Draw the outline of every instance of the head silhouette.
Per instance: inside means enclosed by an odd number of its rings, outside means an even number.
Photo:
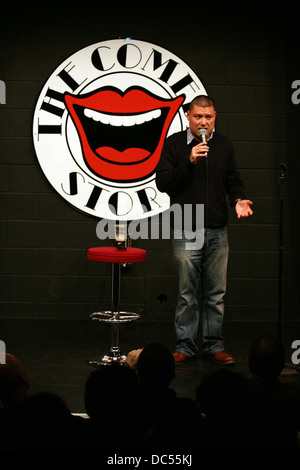
[[[261,335],[252,343],[248,357],[248,363],[250,371],[253,376],[275,378],[279,376],[283,369],[285,361],[285,352],[284,347],[278,339],[270,335]]]

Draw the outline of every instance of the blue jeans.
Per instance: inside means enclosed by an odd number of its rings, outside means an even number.
[[[175,316],[175,329],[177,338],[176,351],[181,352],[191,357],[195,355],[198,351],[196,340],[199,325],[200,311],[198,302],[200,281],[202,279],[202,307],[201,311],[202,315],[202,350],[206,353],[213,353],[224,350],[224,339],[222,335],[224,312],[224,296],[226,292],[228,255],[229,249],[227,231],[227,227],[217,229],[207,229],[203,247],[192,249],[190,245],[188,250],[186,244],[191,242],[191,238],[186,238],[184,233],[179,234],[177,229],[173,231],[172,245],[175,267],[179,288],[179,293]]]

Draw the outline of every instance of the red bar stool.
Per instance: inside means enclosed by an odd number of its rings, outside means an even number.
[[[109,364],[113,362],[124,362],[126,357],[120,353],[119,342],[119,333],[120,323],[125,323],[134,321],[139,319],[141,315],[131,312],[120,312],[120,301],[121,267],[123,263],[132,263],[144,261],[146,257],[146,251],[138,248],[129,248],[121,249],[115,246],[111,247],[96,247],[88,249],[87,258],[92,261],[110,263],[112,264],[112,307],[111,311],[101,311],[90,314],[90,319],[111,324],[111,341],[110,354],[105,356],[99,361],[89,361],[89,365],[94,365]]]

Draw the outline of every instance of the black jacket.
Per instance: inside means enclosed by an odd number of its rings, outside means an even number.
[[[237,198],[246,199],[245,190],[237,166],[232,145],[228,138],[215,132],[212,138],[208,143],[209,147],[208,157],[200,159],[196,165],[192,164],[189,159],[191,148],[199,143],[194,139],[188,146],[187,141],[187,130],[172,135],[166,139],[156,171],[156,182],[158,190],[167,193],[170,197],[171,205],[178,204],[182,207],[186,204],[204,204],[205,210],[205,227],[212,228],[218,228],[226,226],[228,222],[228,216],[226,200],[226,193],[229,197],[230,205],[234,208]]]

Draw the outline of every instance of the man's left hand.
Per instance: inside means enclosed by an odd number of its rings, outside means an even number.
[[[237,201],[235,208],[237,216],[237,218],[246,217],[247,217],[253,214],[253,212],[250,206],[254,203],[253,202],[249,200],[239,200],[241,201]]]

